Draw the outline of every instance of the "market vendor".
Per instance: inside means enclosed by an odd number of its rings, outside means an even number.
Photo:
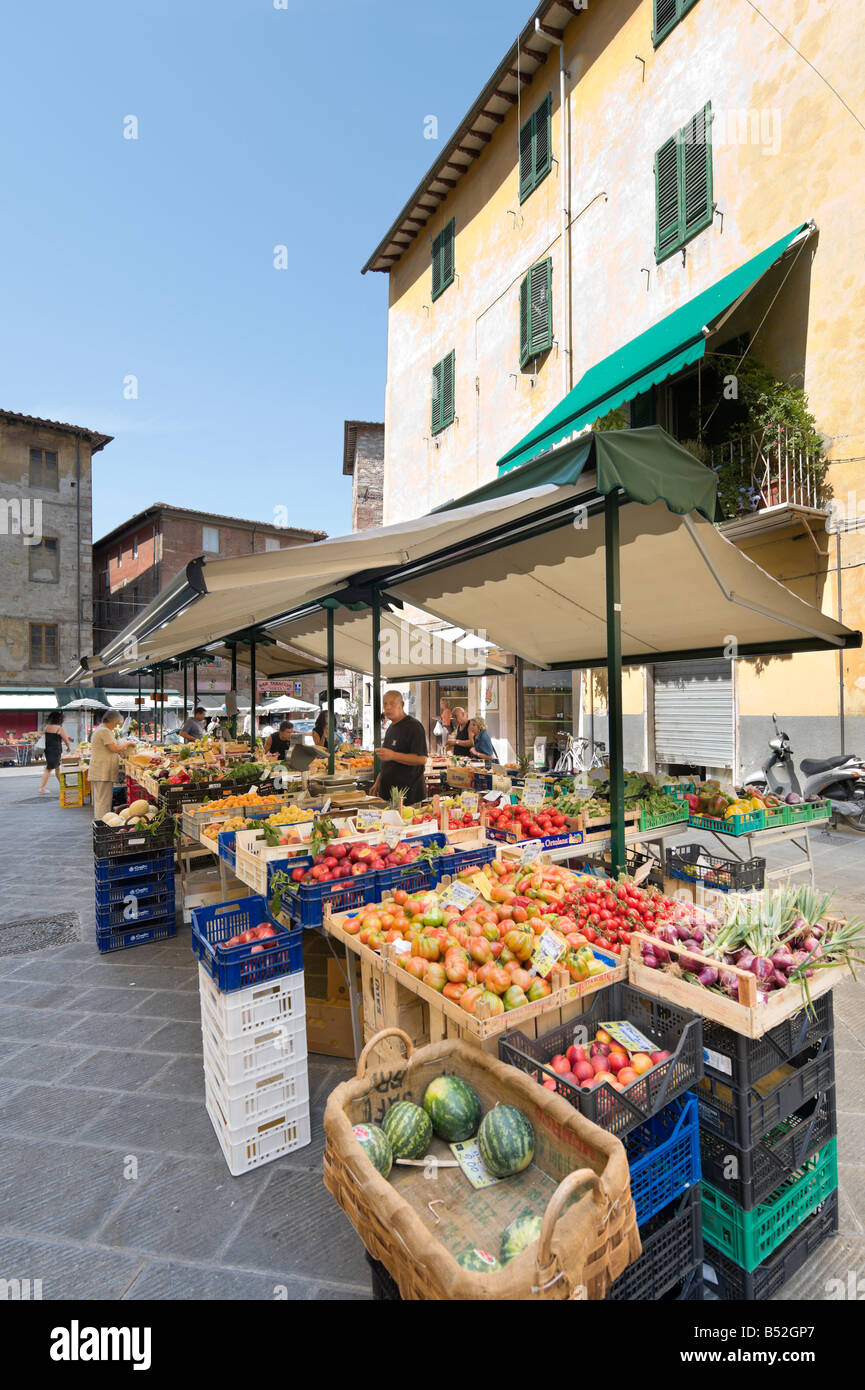
[[[488,762],[496,761],[497,756],[487,729],[485,721],[480,715],[474,715],[470,720],[468,726],[469,735],[472,741],[468,751],[470,756],[479,758]]]
[[[119,711],[110,709],[103,714],[101,722],[92,734],[89,776],[92,798],[93,820],[100,820],[112,809],[113,789],[119,778],[119,754],[128,748],[136,746],[136,739],[117,740],[117,732],[123,718]]]
[[[451,753],[458,756],[467,756],[472,741],[469,732],[469,722],[467,712],[463,707],[454,707],[452,712],[451,733],[447,741],[448,748]]]
[[[203,722],[207,712],[203,706],[199,706],[194,709],[194,714],[185,721],[178,731],[181,738],[186,742],[192,742],[200,740],[204,734],[204,727]]]
[[[280,724],[278,730],[269,735],[265,741],[265,753],[272,755],[281,760],[287,756],[290,750],[290,742],[293,726],[290,720],[283,720]]]
[[[424,771],[427,759],[427,737],[423,724],[405,712],[403,697],[398,690],[385,691],[382,703],[383,709],[390,721],[381,746],[375,750],[381,764],[380,772],[371,790],[371,794],[389,800],[394,787],[401,791],[406,805],[416,804],[425,798],[426,790]]]

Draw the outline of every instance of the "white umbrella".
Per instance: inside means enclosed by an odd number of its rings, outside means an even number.
[[[275,713],[309,711],[318,711],[317,705],[285,695],[282,695],[272,700],[258,705],[257,709],[266,714]]]
[[[65,713],[66,710],[97,711],[103,711],[112,707],[107,703],[95,700],[89,697],[82,697],[70,702],[63,708]],[[94,721],[91,721],[91,727],[90,734],[92,735]],[[87,733],[85,724],[85,735]]]

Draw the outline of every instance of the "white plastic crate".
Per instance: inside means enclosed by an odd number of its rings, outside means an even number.
[[[228,1081],[223,1060],[205,1041],[204,1052],[205,1089],[213,1093],[228,1124],[234,1128],[259,1119],[268,1118],[277,1112],[309,1099],[309,1090],[306,1058],[289,1066],[281,1065],[244,1081],[235,1083]]]
[[[305,1015],[304,975],[301,971],[266,980],[242,990],[222,992],[206,970],[199,964],[199,989],[212,1017],[218,1022],[225,1037],[231,1040],[254,1033],[275,1024],[288,1023]]]
[[[255,1120],[237,1127],[230,1127],[212,1088],[206,1086],[206,1108],[231,1174],[237,1176],[311,1143],[311,1126],[308,1100],[284,1108],[268,1118]]]
[[[225,1079],[232,1084],[245,1082],[277,1069],[292,1067],[306,1060],[307,1053],[306,1021],[304,1013],[284,1023],[278,1023],[255,1032],[232,1039],[227,1036],[219,1021],[211,1011],[206,996],[200,996],[202,1031],[205,1046],[209,1047],[221,1063]]]

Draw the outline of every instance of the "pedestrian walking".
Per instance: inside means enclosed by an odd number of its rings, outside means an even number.
[[[43,730],[46,764],[39,790],[39,794],[45,793],[52,770],[60,784],[59,770],[64,744],[68,751],[72,746],[71,740],[63,728],[64,713],[58,709],[51,714]]]

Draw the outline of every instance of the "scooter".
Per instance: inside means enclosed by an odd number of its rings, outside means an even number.
[[[760,772],[747,778],[744,785],[763,792],[771,792],[785,799],[791,792],[806,801],[818,798],[827,799],[832,803],[833,815],[857,832],[865,833],[865,762],[856,755],[835,755],[827,759],[803,759],[800,765],[805,781],[804,790],[796,774],[790,736],[778,728],[777,717],[772,713],[775,735],[769,742],[772,753]],[[780,778],[775,771],[783,768],[784,778]]]

